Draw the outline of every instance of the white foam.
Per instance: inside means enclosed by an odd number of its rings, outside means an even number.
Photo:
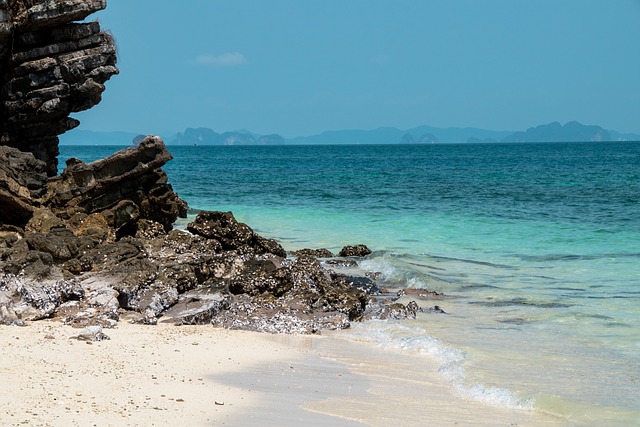
[[[412,272],[410,267],[399,260],[387,254],[381,256],[364,260],[360,262],[359,266],[363,271],[381,273],[381,278],[383,282],[389,283],[398,288],[406,288],[427,289],[428,285],[419,275]],[[398,267],[393,263],[405,264]]]
[[[359,339],[371,342],[386,350],[408,352],[431,358],[439,365],[437,373],[451,383],[459,394],[469,399],[498,407],[518,409],[533,409],[533,400],[520,398],[507,389],[498,387],[488,387],[481,384],[467,385],[464,364],[466,354],[461,350],[450,346],[436,338],[429,336],[425,330],[419,327],[409,327],[402,324],[386,321],[372,321],[361,324],[353,324],[349,334]]]
[[[370,272],[381,272],[383,279],[390,279],[399,275],[400,274],[400,270],[393,266],[389,260],[385,259],[385,257],[378,257],[364,260],[359,263],[360,268],[365,271]]]

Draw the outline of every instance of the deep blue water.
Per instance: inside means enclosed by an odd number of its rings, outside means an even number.
[[[211,204],[210,194],[215,194],[217,204],[279,206],[305,206],[330,209],[373,210],[383,213],[435,211],[445,213],[464,211],[472,215],[519,220],[561,221],[600,224],[606,229],[613,227],[640,227],[637,205],[640,199],[640,145],[628,143],[590,144],[496,144],[352,146],[196,147],[170,147],[176,159],[167,169],[177,190],[195,206]]]

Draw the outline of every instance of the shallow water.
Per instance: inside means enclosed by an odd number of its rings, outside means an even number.
[[[375,323],[355,326],[354,332],[391,351],[416,352],[431,360],[442,358],[442,373],[467,396],[505,406],[527,405],[561,414],[576,423],[588,425],[609,424],[628,425],[640,417],[640,244],[640,143],[588,144],[522,144],[381,146],[169,147],[175,159],[165,167],[175,190],[195,209],[229,210],[260,233],[280,240],[286,249],[326,247],[335,251],[345,244],[365,243],[376,252],[360,264],[363,270],[381,272],[384,285],[392,289],[411,287],[435,290],[449,296],[441,301],[418,301],[426,307],[440,305],[448,314],[422,313],[418,321],[384,326]],[[62,147],[61,154],[91,160],[115,151],[115,147]]]

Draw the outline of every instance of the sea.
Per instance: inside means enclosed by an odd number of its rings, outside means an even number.
[[[344,245],[365,244],[375,252],[358,263],[361,270],[380,274],[379,285],[393,291],[409,288],[435,291],[444,295],[436,300],[417,300],[423,308],[438,306],[446,313],[423,312],[414,320],[355,323],[344,335],[376,345],[383,351],[407,353],[423,357],[462,397],[516,410],[538,410],[558,416],[570,425],[640,425],[640,142],[595,143],[263,146],[169,146],[174,159],[164,167],[174,188],[193,210],[228,210],[260,234],[277,240],[288,250],[324,247],[336,252]],[[68,156],[90,161],[107,156],[121,147],[60,147],[62,165]]]

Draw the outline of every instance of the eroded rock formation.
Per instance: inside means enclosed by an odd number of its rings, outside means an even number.
[[[87,164],[77,159],[68,159],[66,168],[61,175],[50,179],[43,204],[58,216],[65,220],[84,218],[85,215],[101,214],[108,225],[118,233],[118,237],[126,235],[134,235],[137,230],[138,220],[149,220],[160,223],[168,232],[178,217],[186,217],[187,205],[173,191],[166,174],[160,167],[173,158],[159,137],[149,136],[136,147],[123,150],[107,158]]]
[[[27,226],[32,232],[9,226],[0,227],[0,322],[17,324],[44,318],[55,318],[78,327],[94,325],[112,327],[123,318],[128,321],[147,324],[165,321],[181,324],[211,324],[233,329],[247,329],[267,332],[316,333],[323,329],[340,329],[348,327],[350,322],[372,318],[412,318],[420,308],[414,303],[403,305],[388,296],[375,298],[382,293],[372,281],[364,277],[352,277],[324,268],[315,258],[307,256],[291,259],[273,253],[285,254],[278,242],[257,236],[249,226],[236,221],[230,213],[203,212],[187,227],[191,229],[224,230],[224,233],[201,235],[175,229],[167,233],[161,225],[146,219],[136,235],[114,240],[103,240],[109,232],[75,226],[57,217],[36,215]]]
[[[139,227],[145,227],[144,220],[149,220],[162,226],[165,231],[169,231],[178,217],[186,217],[187,205],[173,190],[165,173],[160,167],[173,158],[159,137],[149,136],[136,147],[123,150],[107,158],[87,164],[77,159],[68,159],[66,168],[60,176],[47,178],[44,162],[38,160],[31,154],[7,147],[0,147],[0,223],[9,224],[22,227],[35,221],[53,221],[58,226],[65,226],[75,230],[83,227],[89,229],[102,228],[104,233],[111,236],[111,240],[128,235],[135,235]]]
[[[58,135],[77,126],[80,122],[68,116],[72,113],[88,109],[100,102],[105,82],[118,71],[116,65],[116,49],[112,37],[101,30],[98,22],[76,23],[93,13],[106,7],[106,0],[1,0],[0,5],[0,144],[33,153],[36,159],[43,160],[48,176],[57,174]]]

